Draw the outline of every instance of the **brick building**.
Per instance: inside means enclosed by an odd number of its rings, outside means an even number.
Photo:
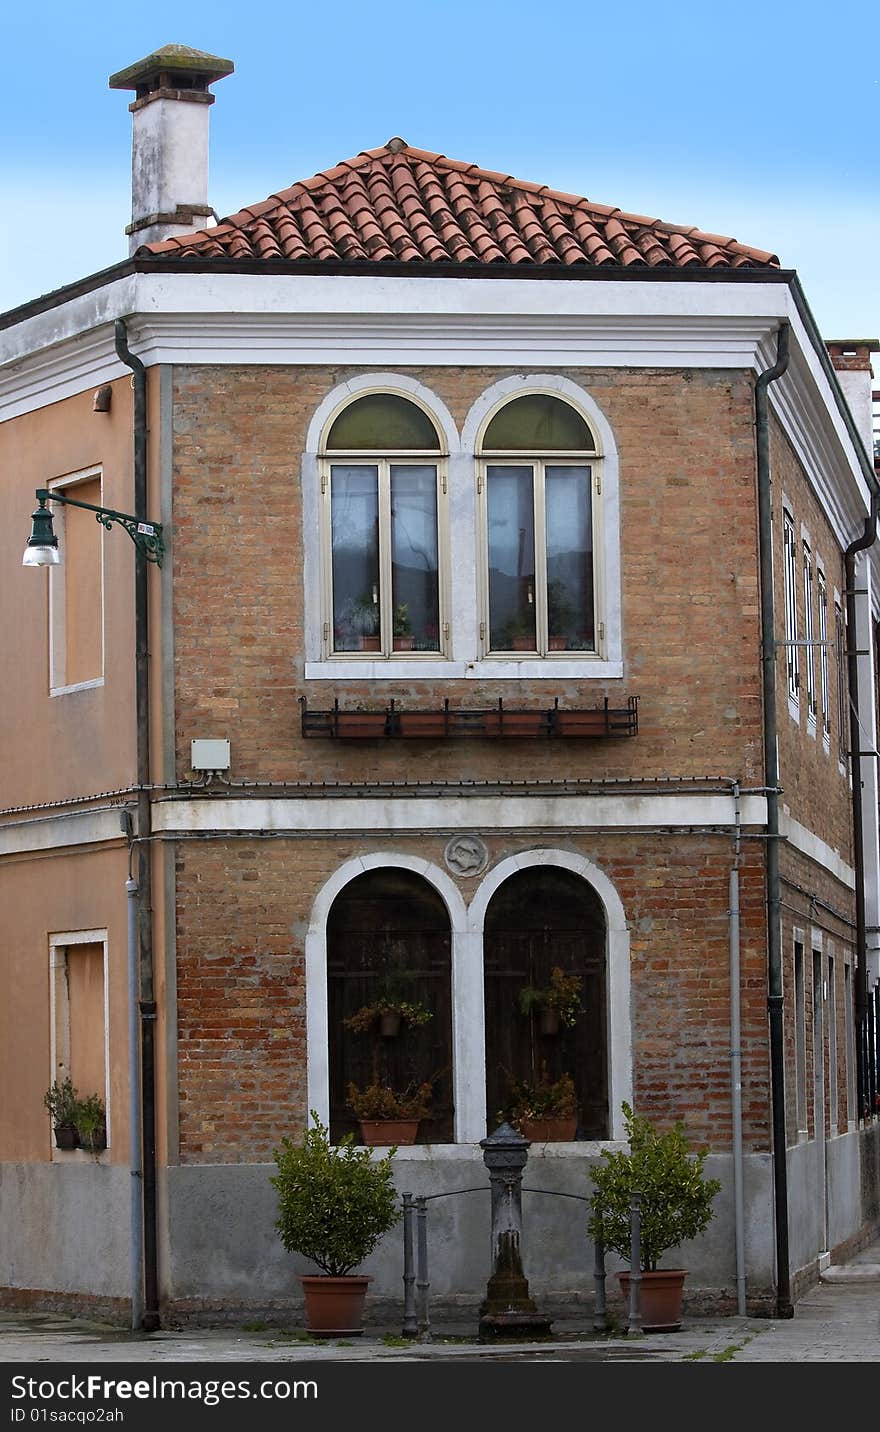
[[[681,1118],[724,1185],[709,1232],[684,1253],[692,1302],[783,1311],[829,1257],[865,1242],[880,1213],[880,1144],[874,1110],[880,887],[876,751],[877,481],[871,456],[871,341],[823,343],[793,273],[774,255],[698,229],[634,215],[391,141],[207,227],[207,128],[212,90],[230,62],[169,46],[110,80],[135,92],[131,257],[0,318],[3,669],[17,674],[4,703],[0,843],[3,1087],[10,1092],[0,1153],[0,1278],[7,1301],[82,1305],[146,1317],[296,1305],[295,1271],[273,1233],[272,1149],[316,1112],[336,1136],[355,1128],[348,1083],[433,1084],[432,1113],[396,1160],[401,1190],[449,1193],[483,1179],[480,1142],[509,1104],[511,1084],[572,1077],[579,1111],[575,1138],[532,1146],[532,1184],[586,1194],[591,1163],[623,1135],[623,1102],[662,1123]],[[570,1200],[527,1205],[531,1288],[552,1307],[589,1293],[590,1249]],[[454,1197],[434,1204],[433,1297],[476,1305],[489,1272],[487,1203]],[[105,1097],[109,1147],[97,1155],[55,1148],[42,1093],[62,1076]],[[361,1037],[344,1023],[393,984],[432,1016],[390,1041]],[[521,1006],[521,989],[545,986],[556,966],[582,982],[576,1023],[551,1036]],[[45,576],[21,568],[20,544],[38,489],[64,556]],[[370,1265],[377,1299],[400,1299],[400,1250],[393,1234]],[[111,509],[109,530],[88,509]]]

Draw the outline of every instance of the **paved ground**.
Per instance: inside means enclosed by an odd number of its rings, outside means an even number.
[[[699,1362],[717,1363],[880,1362],[880,1240],[843,1266],[826,1268],[821,1281],[797,1304],[794,1319],[780,1320],[732,1317],[721,1319],[686,1319],[679,1332],[607,1337],[589,1333],[584,1324],[554,1322],[554,1336],[546,1343],[484,1344],[469,1339],[468,1329],[436,1327],[429,1343],[404,1341],[397,1329],[341,1340],[316,1340],[299,1331],[220,1329],[159,1332],[139,1335],[92,1322],[55,1315],[0,1313],[0,1363],[52,1364],[175,1363],[241,1364],[245,1363],[434,1361],[459,1362]]]

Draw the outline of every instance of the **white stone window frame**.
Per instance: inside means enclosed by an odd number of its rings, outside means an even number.
[[[423,876],[445,902],[450,921],[451,943],[453,1096],[455,1108],[454,1146],[412,1146],[400,1151],[406,1158],[435,1157],[439,1148],[479,1143],[486,1131],[484,975],[482,954],[484,921],[490,899],[501,884],[514,873],[537,865],[567,868],[589,883],[602,903],[606,916],[608,1100],[611,1135],[608,1141],[579,1141],[574,1148],[583,1153],[626,1138],[621,1103],[633,1101],[630,965],[630,936],[623,904],[610,878],[589,859],[560,849],[532,849],[507,858],[487,870],[468,904],[452,878],[432,862],[390,850],[354,858],[341,866],[322,887],[314,902],[305,942],[308,1111],[314,1110],[323,1124],[329,1126],[329,1041],[327,975],[327,922],[334,900],[349,882],[365,872],[388,867],[408,870]]]
[[[814,615],[815,567],[810,532],[801,525],[801,569],[804,606],[804,661],[806,672],[806,694],[807,732],[815,739],[817,732],[817,714],[818,706],[815,657],[815,624]]]
[[[66,676],[66,570],[64,559],[66,528],[66,509],[63,503],[52,504],[53,529],[58,540],[62,561],[49,569],[49,693],[51,698],[104,685],[106,668],[105,631],[104,529],[99,523],[100,560],[101,673],[95,677],[78,683],[67,683]],[[50,480],[47,485],[49,492],[62,491],[99,479],[101,485],[101,492],[98,505],[103,505],[103,469],[100,464]]]
[[[789,712],[796,724],[800,724],[799,653],[798,642],[796,533],[792,507],[783,495],[783,580],[785,635],[785,653]]]
[[[59,997],[59,980],[64,979],[66,985],[68,965],[68,950],[77,946],[101,944],[103,952],[104,1093],[107,1148],[98,1155],[87,1155],[84,1150],[58,1150],[52,1139],[51,1154],[53,1161],[73,1161],[97,1157],[102,1161],[109,1161],[111,1145],[109,959],[108,930],[105,928],[54,933],[49,935],[50,1084],[70,1076],[70,1065],[61,1058],[66,1050],[69,1061],[70,1042],[69,1011],[66,989],[63,998]],[[67,1028],[59,1028],[58,1013],[59,1007],[68,1020]]]
[[[838,750],[838,768],[841,776],[847,779],[849,772],[848,756],[849,752],[848,674],[846,666],[847,628],[847,614],[840,591],[835,587],[833,593],[835,624],[835,645],[837,680]]]
[[[823,748],[826,755],[830,753],[830,692],[828,648],[828,588],[824,563],[817,553],[816,560],[818,626],[820,673],[820,695],[822,707],[821,727]]]
[[[450,632],[449,597],[448,449],[445,428],[436,418],[432,406],[435,399],[417,384],[418,391],[402,391],[399,378],[393,383],[373,384],[339,401],[327,420],[321,435],[319,468],[321,496],[319,512],[322,629],[321,634],[321,660],[331,662],[337,670],[340,663],[354,662],[358,665],[392,662],[397,676],[401,662],[416,663],[423,674],[426,664],[447,658]],[[375,655],[333,651],[332,542],[332,490],[331,469],[335,465],[377,468],[379,487],[379,588],[387,593],[388,615],[391,615],[392,568],[390,518],[385,509],[390,501],[390,467],[397,464],[427,466],[435,468],[438,559],[438,653],[402,653],[391,650]],[[423,412],[437,433],[438,447],[430,450],[381,449],[373,451],[364,449],[351,450],[327,448],[327,440],[335,422],[352,403],[371,394],[388,394],[406,399]]]
[[[795,1108],[795,1143],[803,1143],[808,1139],[808,1106],[807,1069],[806,1005],[807,949],[806,931],[796,927],[792,934],[792,975],[793,1045]]]
[[[372,372],[356,376],[330,391],[312,415],[301,463],[302,490],[305,675],[306,680],[357,681],[463,679],[606,679],[623,677],[620,524],[619,460],[611,426],[598,404],[582,387],[559,375],[544,373],[508,376],[491,385],[474,402],[460,432],[443,400],[411,376],[392,372]],[[327,607],[327,557],[323,549],[320,517],[322,442],[335,416],[354,398],[375,392],[389,392],[414,399],[434,421],[448,457],[448,641],[445,657],[402,655],[350,659],[324,656],[323,629]],[[602,611],[596,611],[596,620],[605,622],[604,654],[556,654],[543,658],[481,659],[479,632],[479,560],[475,463],[478,438],[492,412],[513,396],[543,391],[563,398],[579,410],[593,433],[602,463],[602,529],[593,556],[603,574]]]

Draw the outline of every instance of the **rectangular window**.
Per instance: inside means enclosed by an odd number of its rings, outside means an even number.
[[[62,563],[50,569],[50,689],[53,694],[60,694],[72,688],[98,684],[103,680],[103,529],[92,512],[59,503],[52,507],[54,528],[63,556]],[[100,471],[93,469],[64,477],[50,484],[51,491],[63,491],[78,500],[99,507],[102,503],[102,481]]]
[[[825,1087],[824,1070],[825,1066],[823,984],[821,950],[813,949],[812,954],[812,1052],[813,1074],[813,1132],[816,1139],[824,1139],[826,1134]]]
[[[784,563],[783,567],[784,587],[786,656],[788,689],[790,699],[796,703],[799,698],[799,654],[797,645],[798,635],[798,623],[797,618],[795,536],[793,519],[790,513],[785,509],[783,516]]]
[[[848,713],[846,670],[846,654],[845,629],[842,608],[839,602],[835,602],[835,633],[837,668],[838,739],[839,760],[842,765],[846,765],[848,749],[847,729]]]
[[[400,652],[426,652],[436,654],[441,651],[440,570],[438,507],[438,473],[436,464],[381,461],[370,463],[334,463],[330,465],[330,567],[332,628],[331,653],[371,652],[387,656]]]
[[[804,945],[797,940],[794,945],[794,1010],[796,1113],[796,1125],[798,1133],[805,1133],[807,1129],[806,1070],[806,1020],[804,966]]]
[[[824,573],[821,568],[817,568],[818,604],[818,624],[820,672],[820,683],[822,714],[822,728],[824,737],[830,737],[829,680],[828,647],[827,588]]]
[[[830,1132],[833,1137],[838,1131],[839,1118],[838,1103],[838,1074],[837,1061],[838,1057],[837,1012],[838,1006],[835,979],[835,959],[830,953],[828,959],[828,1064],[829,1068],[828,1093],[830,1116]]]
[[[109,1143],[109,1071],[107,1037],[108,1028],[107,939],[104,930],[54,935],[50,938],[51,1041],[52,1081],[70,1079],[82,1099],[95,1093],[101,1098],[107,1111],[107,1130]]]
[[[597,650],[594,591],[592,469],[590,465],[537,460],[529,463],[493,462],[486,467],[487,586],[488,614],[487,649],[494,653],[520,651],[543,656],[550,652],[593,651]]]
[[[817,713],[814,650],[813,588],[814,578],[811,552],[808,544],[803,542],[803,576],[805,615],[805,664],[806,668],[808,715],[815,721]]]

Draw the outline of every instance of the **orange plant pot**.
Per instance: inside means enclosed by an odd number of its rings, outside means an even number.
[[[402,1120],[360,1120],[361,1140],[364,1145],[374,1146],[409,1145],[415,1144],[419,1120]]]
[[[326,1275],[301,1275],[305,1304],[306,1330],[317,1336],[360,1335],[363,1331],[364,1304],[368,1285],[373,1279],[365,1275],[352,1275],[337,1277]]]
[[[640,1320],[643,1331],[675,1331],[681,1327],[684,1282],[686,1277],[686,1271],[681,1269],[671,1270],[642,1271],[640,1289]],[[630,1272],[620,1272],[618,1276],[627,1309],[629,1305],[630,1285]]]

